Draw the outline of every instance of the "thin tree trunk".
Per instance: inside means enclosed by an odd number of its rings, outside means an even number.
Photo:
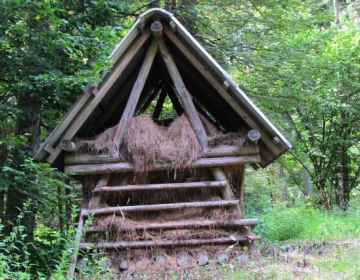
[[[282,201],[285,202],[287,201],[287,189],[286,182],[284,182],[285,174],[284,175],[284,170],[282,166],[279,166],[279,178],[281,182],[282,186],[281,189],[282,187]]]
[[[69,223],[71,219],[72,210],[71,209],[71,190],[69,188],[65,188],[65,205],[66,223],[67,228],[69,224]],[[65,183],[68,185],[69,185],[70,181],[69,179],[66,179]]]
[[[341,176],[342,186],[342,209],[345,210],[347,209],[348,204],[350,200],[349,178],[349,174],[348,155],[347,150],[348,149],[344,148],[342,158]]]
[[[64,233],[64,221],[63,198],[62,191],[60,186],[58,186],[57,189],[57,194],[58,206],[58,210],[59,228],[61,233]]]
[[[19,108],[23,110],[24,114],[20,115],[17,120],[15,135],[28,135],[28,140],[23,150],[27,156],[33,156],[39,145],[40,123],[40,102],[35,93],[25,93],[18,96],[17,100]],[[25,202],[30,199],[31,203],[24,216],[23,224],[26,228],[27,240],[29,241],[33,240],[33,235],[35,227],[35,216],[36,212],[35,199],[31,190],[31,186],[27,183],[22,184],[17,182],[9,187],[7,195],[6,214],[9,218],[9,222],[6,224],[5,231],[7,233],[11,232],[13,225],[16,224],[16,219]]]
[[[164,8],[165,6],[165,9],[169,11],[173,11],[175,9],[176,5],[176,0],[166,0],[165,3]]]
[[[340,13],[339,0],[334,0],[333,3],[334,10],[334,14],[335,18],[334,22],[337,26],[340,22],[340,17],[339,15]]]
[[[306,196],[310,196],[312,193],[312,191],[311,178],[309,173],[305,168],[302,173],[303,182],[305,187],[305,194]],[[307,169],[311,168],[309,167],[311,166],[307,166]]]

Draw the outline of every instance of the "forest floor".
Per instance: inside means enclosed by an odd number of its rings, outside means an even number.
[[[276,245],[263,243],[260,245],[263,256],[260,260],[251,260],[240,263],[235,260],[226,264],[213,264],[203,267],[197,267],[179,271],[172,271],[153,273],[138,273],[131,276],[121,277],[121,279],[143,279],[150,280],[167,279],[171,280],[194,279],[278,279],[352,279],[360,279],[360,239],[346,240],[348,241],[314,242],[297,241],[292,243],[285,243]]]

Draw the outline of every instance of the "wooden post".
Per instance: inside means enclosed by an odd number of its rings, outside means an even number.
[[[157,50],[157,46],[156,41],[152,41],[152,42],[148,49],[144,60],[137,79],[130,94],[128,101],[115,133],[113,140],[118,151],[120,148],[129,119],[133,116],[137,104],[141,93],[144,87],[147,78],[154,60]]]
[[[90,201],[88,206],[90,209],[93,208],[97,207],[100,203],[101,198],[101,194],[97,192],[101,189],[101,188],[107,185],[110,178],[110,174],[104,174],[100,176],[100,178],[97,183],[92,197]]]
[[[243,208],[244,208],[243,200],[244,198],[244,191],[245,183],[244,185],[245,171],[245,164],[241,165],[240,164],[239,177],[240,177],[239,180],[238,184],[239,192],[240,207]]]
[[[71,259],[70,267],[67,273],[67,279],[71,280],[74,279],[78,253],[79,252],[81,237],[82,237],[82,233],[84,221],[84,217],[82,212],[81,210],[78,226],[75,237],[74,250]]]
[[[225,174],[221,168],[219,167],[217,168],[213,168],[211,169],[214,179],[220,181],[226,181],[227,183],[226,187],[222,189],[221,190],[221,194],[222,198],[227,200],[234,199],[235,197],[230,185],[229,181],[227,179]],[[239,205],[235,205],[236,209],[233,210],[235,210],[234,213],[238,214],[239,218],[243,219],[243,215]]]
[[[190,95],[182,79],[178,69],[174,61],[174,60],[166,46],[162,38],[158,42],[161,55],[167,68],[184,107],[185,112],[196,134],[200,144],[204,150],[208,146],[207,141],[207,136],[204,128]]]

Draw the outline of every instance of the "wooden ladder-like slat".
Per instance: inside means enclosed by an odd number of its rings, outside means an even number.
[[[147,230],[162,229],[160,230],[174,229],[197,228],[195,229],[204,228],[229,228],[243,226],[253,226],[257,225],[257,219],[233,219],[229,220],[185,220],[181,221],[161,222],[144,223],[132,224],[131,227],[132,230]],[[87,233],[106,232],[107,230],[106,228],[96,227],[89,227],[86,231]],[[119,228],[119,230],[124,230],[123,228]]]
[[[201,239],[179,240],[165,240],[133,241],[128,241],[110,242],[88,243],[80,243],[80,249],[85,250],[92,248],[97,249],[111,249],[134,248],[159,247],[178,246],[200,245],[204,245],[221,244],[232,244],[238,242],[251,241],[261,239],[257,236],[233,236],[231,237],[226,237],[207,239]]]
[[[104,208],[83,210],[82,212],[84,216],[88,216],[92,214],[95,215],[100,215],[113,214],[127,212],[150,211],[174,210],[178,209],[195,208],[203,208],[222,207],[235,206],[239,204],[239,200],[221,200],[219,201],[192,202],[177,203],[163,204],[138,205],[130,206],[106,207]]]
[[[226,187],[228,181],[207,181],[197,182],[175,183],[153,184],[130,185],[116,186],[105,186],[94,190],[95,193],[104,192],[111,192],[132,191],[136,191],[159,190],[169,190],[182,189],[205,188],[219,188]]]

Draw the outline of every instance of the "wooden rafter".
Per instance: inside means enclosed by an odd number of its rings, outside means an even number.
[[[134,44],[132,48],[125,54],[120,63],[116,65],[112,71],[112,75],[105,82],[101,87],[94,98],[90,101],[83,111],[77,116],[75,120],[65,133],[61,138],[61,140],[71,140],[79,130],[88,118],[93,111],[99,104],[103,98],[116,81],[123,73],[126,69],[126,67],[132,60],[141,48],[146,42],[150,36],[150,31],[145,31]],[[61,148],[56,147],[47,159],[49,163],[53,163],[61,152]]]
[[[167,97],[167,93],[164,87],[160,94],[155,107],[152,117],[154,120],[158,120],[162,111],[163,106],[166,98]]]
[[[249,126],[258,130],[259,130],[262,136],[262,140],[277,153],[280,153],[279,149],[273,141],[267,135],[255,121],[251,118],[249,114],[245,111],[241,107],[231,96],[226,90],[212,75],[204,66],[188,49],[177,37],[167,26],[164,26],[164,33],[184,55],[193,65],[210,83],[228,103],[242,118],[248,122]]]
[[[147,110],[151,103],[156,97],[162,89],[163,88],[163,84],[161,80],[154,89],[145,97],[144,98],[143,102],[139,102],[137,109],[137,114],[143,113]]]
[[[116,130],[113,140],[117,150],[117,152],[120,148],[127,125],[129,120],[133,116],[141,93],[144,87],[146,80],[148,76],[153,62],[157,51],[157,44],[155,40],[153,40],[150,45],[148,49],[142,65],[137,79],[130,94],[128,101],[119,123]]]
[[[184,111],[184,110],[181,104],[174,91],[174,90],[170,84],[167,88],[168,88],[168,95],[175,109],[178,116],[182,115]]]
[[[204,151],[208,145],[207,140],[207,136],[205,130],[191,98],[190,94],[187,89],[182,79],[178,69],[175,63],[173,58],[165,44],[164,40],[162,38],[158,39],[159,49],[164,62],[169,72],[171,78],[182,102],[185,112],[192,126]]]

